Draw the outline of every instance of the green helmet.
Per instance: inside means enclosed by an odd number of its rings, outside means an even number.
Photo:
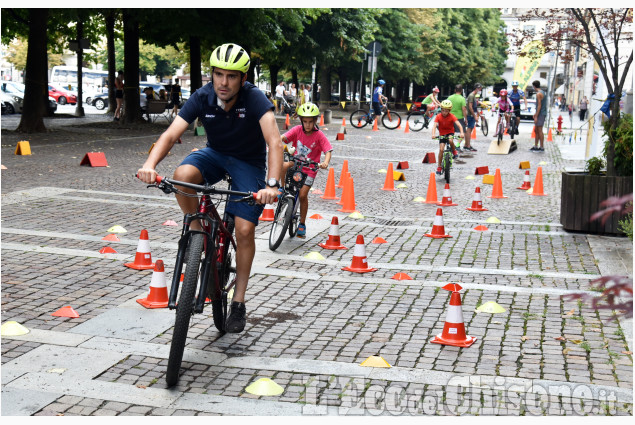
[[[212,53],[210,59],[210,65],[212,68],[217,67],[222,69],[239,71],[243,73],[247,73],[250,66],[250,58],[247,52],[239,45],[231,43],[227,43],[216,48]]]
[[[444,109],[452,109],[453,106],[451,101],[447,99],[441,102],[441,108]]]
[[[298,116],[303,117],[318,117],[320,114],[318,106],[312,103],[308,102],[303,104],[299,107],[297,112]]]

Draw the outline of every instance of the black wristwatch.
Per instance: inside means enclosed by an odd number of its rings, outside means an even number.
[[[267,186],[272,187],[280,188],[281,185],[280,184],[278,180],[272,177],[272,178],[269,179],[266,184]]]

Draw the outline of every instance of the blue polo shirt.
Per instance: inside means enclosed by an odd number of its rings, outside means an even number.
[[[227,112],[217,104],[217,97],[211,82],[193,93],[178,114],[178,115],[190,124],[197,118],[203,123],[207,136],[207,146],[218,152],[234,157],[254,165],[264,166],[266,159],[266,142],[261,129],[259,121],[265,113],[273,109],[273,105],[266,97],[263,92],[249,82],[245,82],[239,92],[237,101],[231,109]]]

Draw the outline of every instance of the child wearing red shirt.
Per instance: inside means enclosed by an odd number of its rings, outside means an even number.
[[[433,123],[432,132],[432,138],[435,139],[437,125],[439,129],[439,136],[453,135],[455,130],[455,123],[458,125],[462,139],[464,135],[463,129],[461,124],[458,120],[455,115],[451,114],[452,102],[446,99],[441,104],[441,113],[437,115]],[[437,174],[441,175],[442,171],[441,164],[443,153],[445,147],[446,139],[440,138],[439,141],[439,149]],[[451,137],[448,140],[452,149],[454,158],[458,158],[458,153]]]

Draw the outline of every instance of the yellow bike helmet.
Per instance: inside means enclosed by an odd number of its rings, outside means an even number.
[[[222,69],[239,71],[243,73],[247,73],[250,66],[250,58],[247,52],[239,45],[231,43],[227,43],[216,48],[212,53],[210,59],[210,66],[213,68],[217,67]]]
[[[310,102],[302,104],[302,105],[298,108],[297,115],[301,117],[318,117],[320,114],[318,106]]]
[[[452,109],[453,106],[451,101],[447,99],[441,102],[441,108],[444,109]]]

